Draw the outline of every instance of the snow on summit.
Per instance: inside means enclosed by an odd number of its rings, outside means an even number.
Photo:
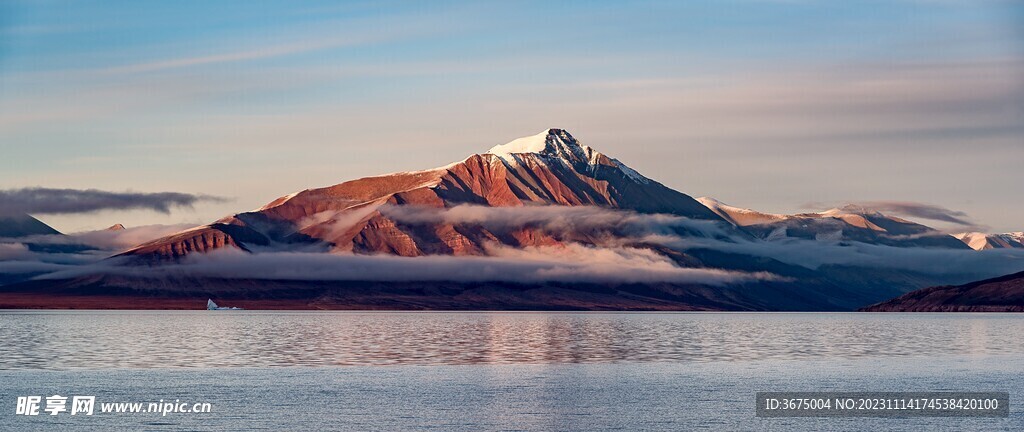
[[[552,128],[535,135],[516,139],[508,143],[492,147],[487,153],[497,156],[508,163],[516,163],[515,155],[530,154],[558,158],[570,164],[582,163],[592,166],[603,163],[617,167],[627,177],[635,182],[645,184],[651,181],[616,159],[607,156],[588,146],[579,143],[567,130]]]
[[[539,153],[543,152],[547,145],[547,137],[553,130],[549,129],[535,135],[519,138],[505,144],[494,146],[486,153],[502,156],[509,156],[516,153]]]
[[[535,135],[516,139],[508,143],[492,147],[487,153],[496,155],[506,160],[511,159],[513,154],[539,154],[551,156],[559,156],[569,160],[587,160],[599,153],[589,147],[582,145],[570,134],[565,130],[552,128]]]

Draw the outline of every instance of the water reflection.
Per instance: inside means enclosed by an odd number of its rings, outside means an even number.
[[[342,312],[22,311],[0,312],[0,369],[131,368],[433,364],[479,364],[649,362],[670,361],[685,362],[955,355],[983,356],[1024,352],[1015,335],[1024,334],[1024,316],[1009,314],[772,314],[750,313],[697,314],[689,313],[458,313]]]

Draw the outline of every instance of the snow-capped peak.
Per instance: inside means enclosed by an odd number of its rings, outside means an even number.
[[[977,250],[1009,248],[1024,248],[1024,232],[1015,232],[996,234],[990,234],[979,232],[964,232],[951,235],[965,243],[973,249]]]
[[[496,155],[505,159],[511,159],[513,154],[523,154],[527,153],[542,154],[552,156],[563,156],[587,158],[589,153],[597,153],[592,149],[582,145],[566,131],[561,129],[548,129],[536,135],[516,139],[508,143],[491,148],[487,153]]]
[[[832,217],[845,215],[880,216],[886,216],[876,210],[856,204],[848,204],[841,207],[834,208],[817,213],[823,216],[830,216]]]
[[[697,201],[717,214],[724,219],[738,226],[745,226],[769,223],[787,219],[789,216],[777,214],[765,213],[745,208],[731,206],[711,197],[698,197]]]
[[[494,146],[486,153],[502,156],[506,156],[517,153],[540,153],[546,148],[547,140],[550,130],[549,129],[535,135],[519,138],[505,144]]]
[[[696,198],[696,200],[706,207],[713,210],[718,209],[727,209],[730,211],[745,213],[761,213],[750,209],[731,206],[717,199],[711,197],[704,196]]]
[[[515,155],[532,154],[543,156],[560,160],[570,165],[584,164],[594,167],[600,164],[617,167],[625,176],[635,182],[645,184],[651,181],[616,159],[608,157],[592,148],[582,144],[573,137],[567,130],[552,128],[535,135],[517,139],[505,144],[492,147],[487,153],[497,156],[509,164],[517,164],[517,159]]]

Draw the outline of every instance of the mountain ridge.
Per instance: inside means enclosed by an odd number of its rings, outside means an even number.
[[[978,232],[965,232],[952,235],[966,244],[974,250],[1005,249],[1024,248],[1024,232],[1015,232],[995,234],[990,234]]]
[[[61,233],[38,219],[26,213],[16,213],[14,214],[0,214],[0,238],[17,238],[35,235],[61,235]]]
[[[698,200],[640,174],[620,161],[581,143],[566,130],[551,129],[512,141],[441,167],[365,177],[281,196],[252,211],[236,213],[204,225],[184,229],[132,247],[98,263],[56,272],[31,280],[20,279],[0,288],[0,297],[24,306],[48,299],[72,307],[88,295],[114,299],[115,305],[180,304],[185,297],[220,296],[259,307],[356,308],[743,310],[852,310],[926,286],[962,282],[993,274],[994,270],[964,267],[934,270],[930,263],[970,248],[961,241],[920,224],[863,208],[847,207],[816,213],[780,215],[733,207],[707,197]],[[1003,261],[1000,269],[1017,269]]]
[[[893,299],[866,307],[860,310],[870,312],[1024,312],[1024,271],[994,278],[986,279],[956,286],[938,286],[916,290]]]
[[[853,241],[899,247],[917,247],[967,249],[963,242],[949,235],[917,223],[859,206],[850,205],[815,213],[802,213],[791,215],[765,213],[729,205],[710,197],[701,197],[697,200],[731,224],[762,240],[773,241],[795,238],[830,242]]]
[[[316,243],[327,244],[331,252],[384,253],[406,256],[417,256],[434,253],[463,254],[482,254],[481,241],[497,241],[517,247],[558,242],[537,230],[517,233],[491,233],[445,224],[425,231],[406,226],[378,210],[383,206],[416,206],[430,208],[449,208],[460,205],[476,205],[492,207],[517,207],[535,205],[594,206],[648,213],[663,213],[701,220],[720,221],[720,217],[690,197],[644,177],[624,164],[580,143],[564,129],[548,129],[540,134],[492,147],[487,153],[474,154],[459,162],[428,170],[403,172],[361,178],[321,188],[304,190],[278,198],[257,210],[228,216],[210,224],[140,245],[121,254],[154,262],[230,247],[247,251],[252,247],[280,244],[301,247]]]

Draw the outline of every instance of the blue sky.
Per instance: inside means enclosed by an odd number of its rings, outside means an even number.
[[[809,203],[879,200],[924,202],[963,211],[995,231],[1024,230],[1024,201],[1019,200],[1024,171],[1024,3],[1015,1],[807,1],[577,2],[209,2],[11,1],[0,7],[0,188],[34,186],[204,193],[233,198],[229,203],[210,203],[166,215],[146,211],[41,217],[64,231],[100,228],[112,224],[201,223],[258,206],[287,193],[369,175],[438,166],[550,127],[566,128],[582,141],[687,194],[712,196],[734,205],[776,212],[806,211]]]

